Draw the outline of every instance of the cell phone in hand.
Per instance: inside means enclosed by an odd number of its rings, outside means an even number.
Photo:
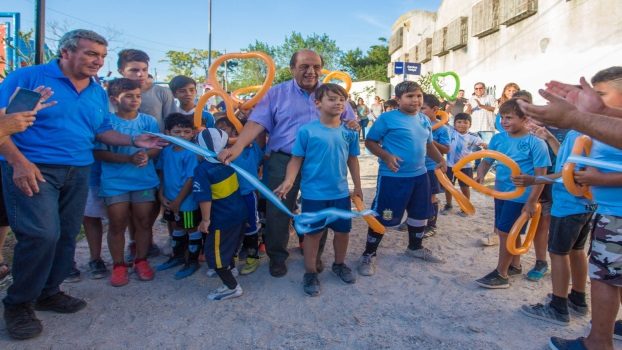
[[[41,97],[41,94],[35,91],[30,90],[22,88],[18,88],[10,100],[5,112],[6,114],[22,112],[28,111],[32,111],[37,105]]]

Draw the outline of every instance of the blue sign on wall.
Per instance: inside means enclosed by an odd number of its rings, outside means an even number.
[[[399,75],[404,74],[404,62],[394,62],[394,74]]]
[[[409,75],[420,75],[421,73],[421,65],[420,63],[406,62],[406,74]]]

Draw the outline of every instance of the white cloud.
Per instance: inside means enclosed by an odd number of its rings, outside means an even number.
[[[356,13],[354,16],[364,22],[372,26],[383,30],[387,30],[388,26],[380,21],[374,17],[370,15],[362,13]]]

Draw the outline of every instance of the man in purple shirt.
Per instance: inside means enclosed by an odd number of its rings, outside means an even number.
[[[243,149],[266,130],[269,134],[267,149],[270,155],[264,169],[264,176],[267,176],[267,184],[270,189],[274,189],[284,180],[287,164],[291,157],[291,153],[297,132],[302,125],[319,118],[319,113],[315,105],[314,91],[319,85],[319,79],[323,65],[323,59],[315,51],[304,49],[293,54],[290,62],[290,68],[294,79],[273,86],[262,100],[257,104],[244,128],[240,134],[237,141],[231,148],[223,150],[219,155],[219,159],[228,164],[239,156]],[[266,251],[270,259],[270,274],[275,277],[283,277],[287,272],[285,261],[288,256],[287,246],[289,238],[289,217],[268,202],[266,216],[266,229],[264,235],[266,246]],[[292,210],[295,204],[300,185],[299,175],[283,203]],[[348,121],[348,127],[358,129],[355,114],[348,104],[341,119]]]

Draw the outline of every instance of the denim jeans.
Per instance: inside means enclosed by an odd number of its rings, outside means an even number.
[[[2,181],[6,208],[10,224],[17,240],[14,252],[12,272],[14,282],[8,290],[4,301],[5,305],[14,305],[34,301],[39,297],[43,298],[59,292],[59,286],[67,276],[71,269],[75,250],[75,239],[80,230],[88,190],[89,166],[82,167],[37,165],[46,182],[39,182],[39,193],[29,197],[13,184],[13,168],[4,161],[0,163],[2,170]]]

